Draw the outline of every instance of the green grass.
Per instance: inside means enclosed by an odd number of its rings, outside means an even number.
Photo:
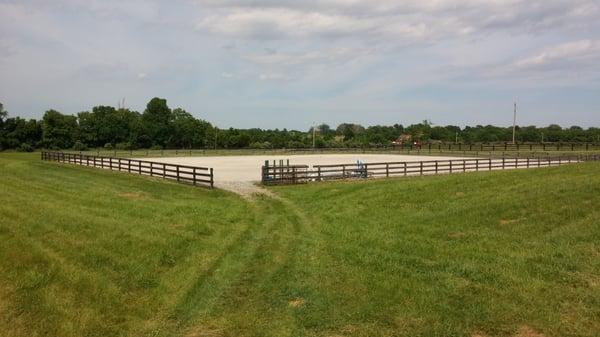
[[[513,336],[531,331],[544,336],[598,336],[600,321],[600,164],[590,163],[551,168],[356,182],[323,183],[271,189],[281,198],[247,201],[227,192],[207,190],[134,175],[39,161],[38,155],[0,154],[0,336],[475,336]]]

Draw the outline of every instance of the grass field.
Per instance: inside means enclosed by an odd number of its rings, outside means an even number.
[[[0,336],[443,336],[598,336],[600,321],[600,164],[590,163],[550,168],[352,182],[324,183],[271,189],[279,198],[260,197],[250,202],[228,192],[201,189],[134,175],[40,161],[37,154],[0,154]]]

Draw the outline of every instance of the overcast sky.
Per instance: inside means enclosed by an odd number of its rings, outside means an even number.
[[[512,124],[513,101],[519,102],[518,124],[600,126],[600,0],[408,0],[400,1],[378,0],[198,0],[194,1],[84,0],[0,0],[0,100],[12,116],[40,118],[46,109],[54,108],[65,113],[76,113],[98,105],[114,105],[125,97],[125,106],[142,112],[147,101],[154,96],[165,97],[172,108],[179,107],[220,126],[306,129],[313,123],[409,124],[427,119],[438,125]]]

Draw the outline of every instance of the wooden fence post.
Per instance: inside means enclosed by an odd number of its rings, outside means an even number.
[[[210,184],[211,190],[214,186],[214,177],[213,168],[210,168]]]
[[[386,163],[386,177],[389,177],[389,163]]]
[[[404,162],[404,176],[407,176],[407,162]]]

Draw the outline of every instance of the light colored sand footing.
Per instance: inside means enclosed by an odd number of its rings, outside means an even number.
[[[270,194],[269,191],[255,184],[261,180],[261,167],[267,159],[271,162],[280,160],[289,161],[291,165],[317,165],[340,164],[354,164],[359,160],[365,163],[437,160],[462,159],[458,157],[425,156],[384,154],[319,154],[317,155],[268,155],[250,156],[174,157],[142,158],[138,159],[164,163],[204,167],[212,167],[214,171],[215,186],[238,193],[244,196],[250,196],[254,194]]]

